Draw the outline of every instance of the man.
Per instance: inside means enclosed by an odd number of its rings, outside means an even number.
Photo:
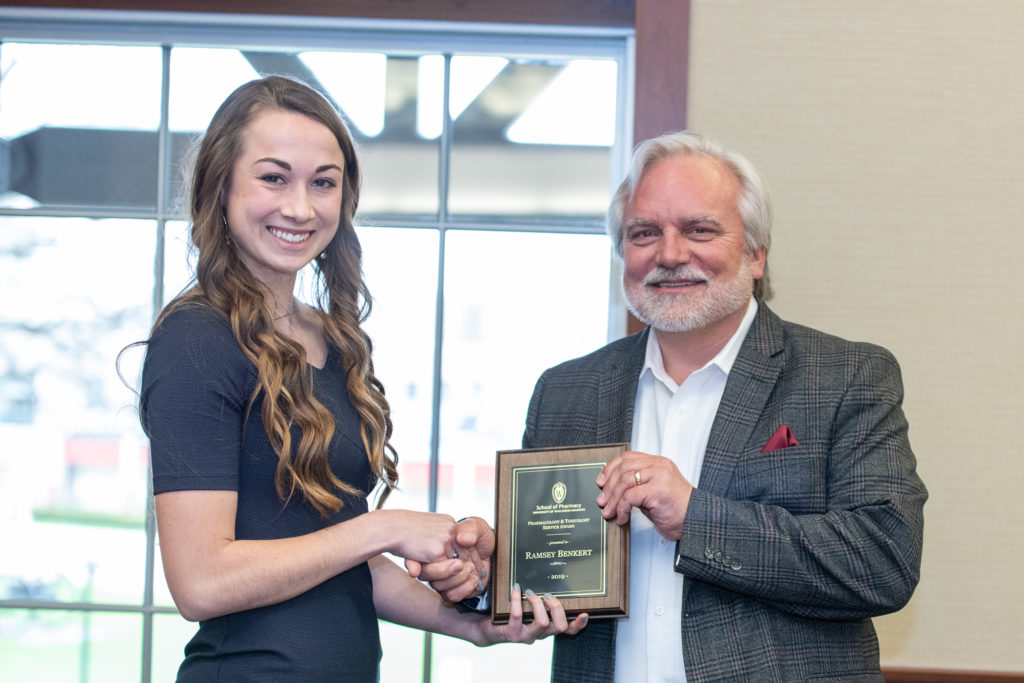
[[[524,448],[570,446],[629,441],[632,449],[609,462],[597,479],[604,518],[631,524],[630,617],[591,624],[578,635],[555,640],[552,681],[882,681],[872,617],[898,610],[909,600],[919,578],[926,489],[916,473],[901,406],[903,391],[899,368],[891,354],[878,346],[848,342],[780,319],[765,305],[772,292],[766,272],[772,214],[766,185],[750,162],[696,133],[682,131],[644,142],[635,151],[630,174],[618,189],[608,213],[607,229],[623,262],[623,290],[631,312],[648,325],[644,331],[546,371],[536,384],[523,440]],[[421,572],[451,599],[465,597],[467,568],[437,564]],[[492,543],[477,519],[463,524],[459,540],[487,554]]]

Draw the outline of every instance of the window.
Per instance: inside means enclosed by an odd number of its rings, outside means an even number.
[[[344,113],[359,146],[365,184],[357,217],[374,312],[366,326],[375,344],[375,363],[392,405],[402,489],[388,505],[493,517],[494,451],[518,446],[532,383],[544,368],[602,345],[609,336],[610,249],[601,225],[612,182],[621,168],[627,34],[608,30],[524,34],[475,26],[471,32],[401,24],[210,19],[184,15],[113,14],[24,12],[7,16],[0,34],[0,381],[0,531],[8,551],[0,555],[0,658],[12,678],[139,680],[171,680],[194,627],[177,616],[161,573],[156,535],[147,495],[148,447],[138,425],[134,396],[117,375],[114,358],[123,346],[146,337],[154,316],[190,279],[185,226],[176,208],[183,154],[232,88],[265,72],[298,75],[322,88]],[[384,681],[422,679],[425,665],[437,680],[509,680],[547,676],[549,642],[528,649],[483,648],[382,623]],[[144,349],[125,355],[120,372],[136,384]]]

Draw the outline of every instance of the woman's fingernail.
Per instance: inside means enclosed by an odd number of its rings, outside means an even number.
[[[486,568],[485,568],[481,570],[481,575],[482,579],[486,579],[487,577],[487,572]]]
[[[546,592],[544,595],[544,597],[545,599],[550,600],[554,599],[554,597],[550,592]]]
[[[516,583],[515,583],[512,588],[513,593],[514,592],[521,592],[520,584]]]
[[[477,586],[477,590],[482,591],[485,589],[485,585],[482,581],[478,581]]]
[[[581,624],[585,624],[584,625],[588,622],[589,618],[589,616],[587,615],[583,615],[581,618]]]
[[[526,589],[525,594],[528,596],[534,596],[535,594],[533,590],[531,589]]]

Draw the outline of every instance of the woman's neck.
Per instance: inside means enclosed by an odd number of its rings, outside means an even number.
[[[299,304],[293,296],[285,301],[272,300],[272,314],[271,316],[274,321],[289,319],[293,321],[297,320],[298,308]]]

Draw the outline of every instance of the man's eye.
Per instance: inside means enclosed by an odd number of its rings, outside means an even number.
[[[699,238],[707,238],[717,234],[719,231],[714,226],[698,225],[692,227],[689,232],[693,236]]]

